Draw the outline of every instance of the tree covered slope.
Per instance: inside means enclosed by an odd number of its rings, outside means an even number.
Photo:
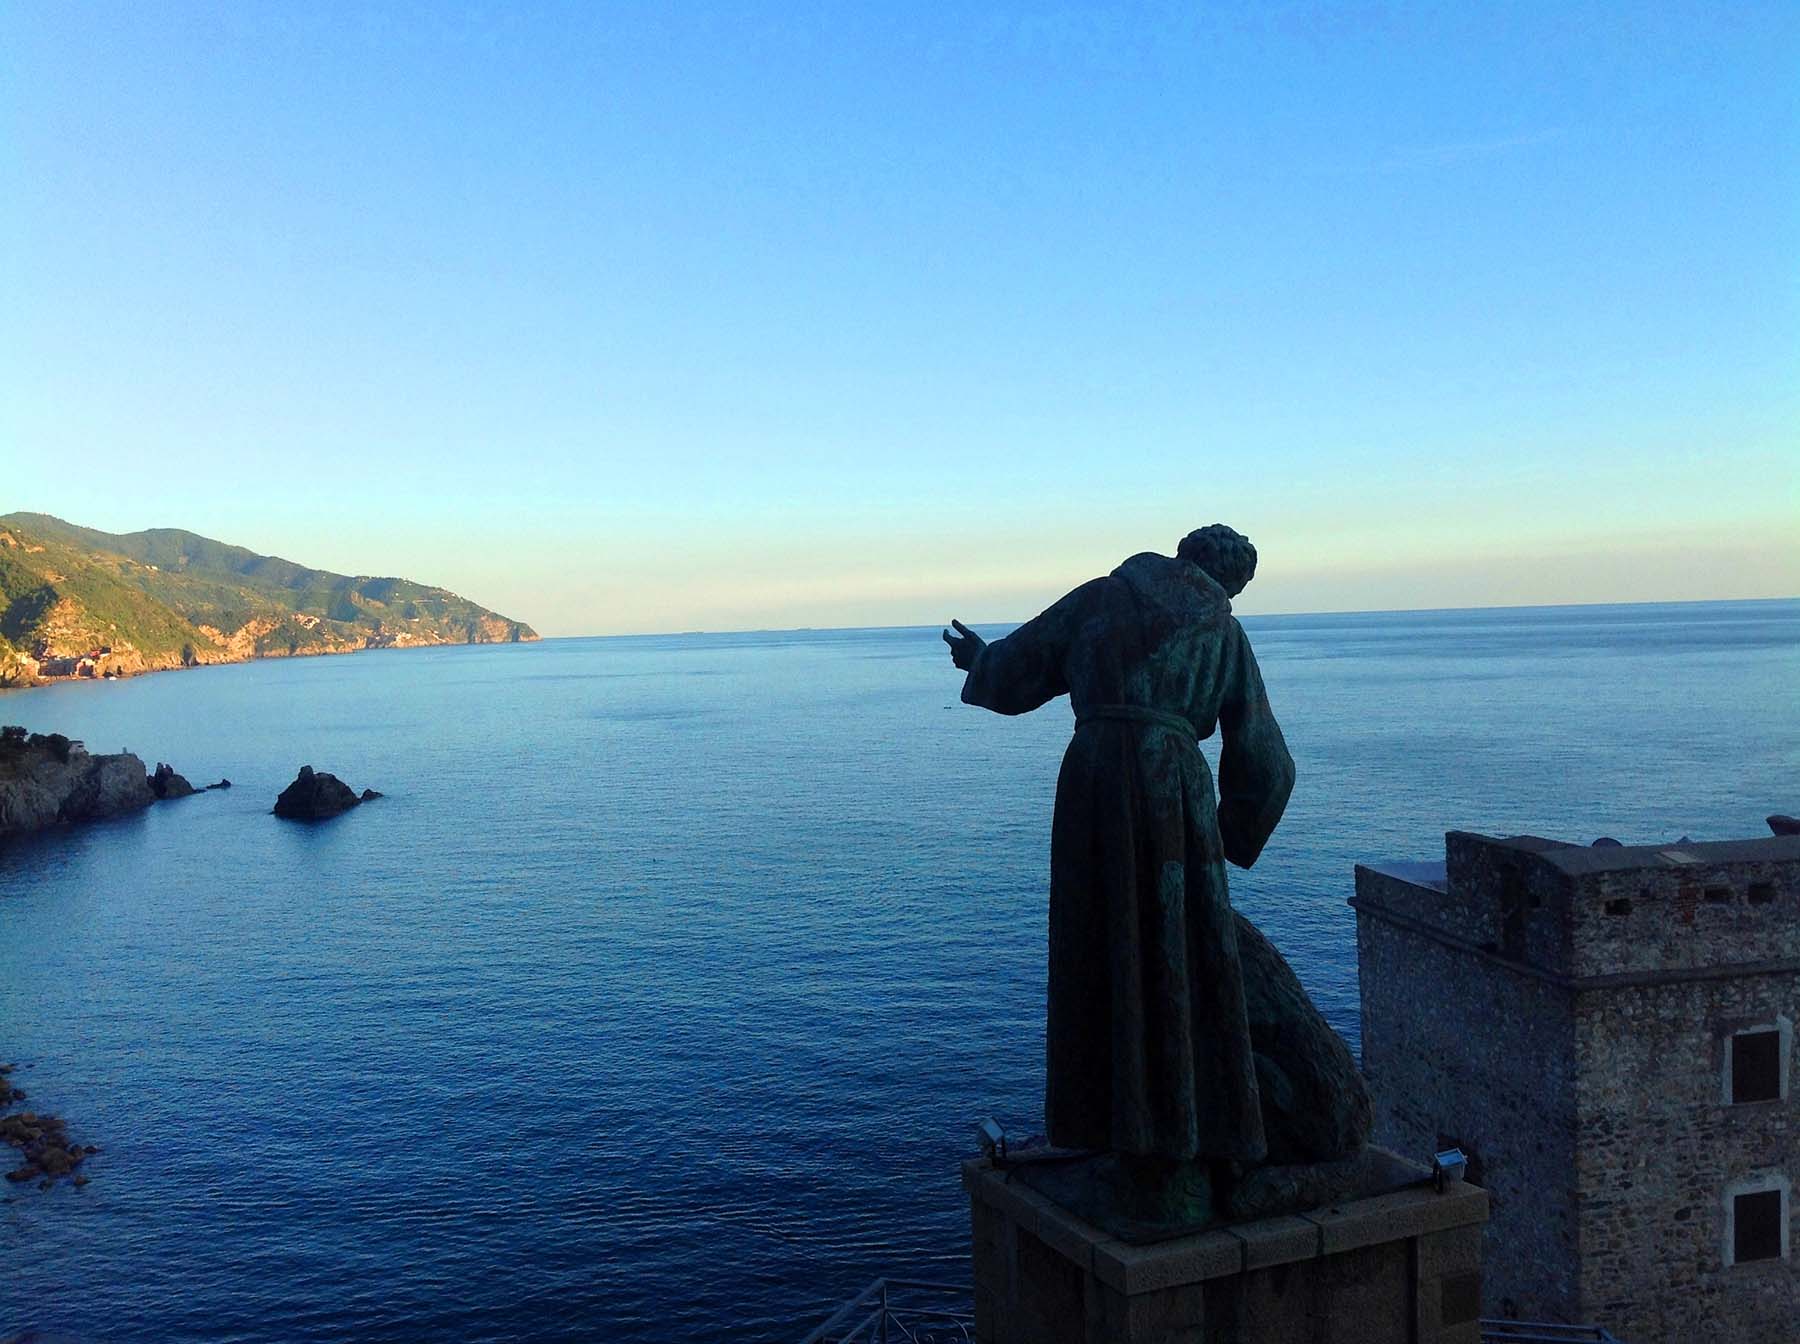
[[[535,631],[443,589],[401,579],[334,574],[171,528],[111,535],[39,513],[0,515],[0,685],[51,675],[125,675],[157,668],[368,648],[536,640]],[[68,664],[98,654],[92,666]]]

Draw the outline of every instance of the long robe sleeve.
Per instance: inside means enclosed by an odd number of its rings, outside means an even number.
[[[1092,583],[1078,588],[1008,635],[982,647],[968,673],[961,695],[962,702],[1007,715],[1018,715],[1028,712],[1069,691],[1065,661]]]
[[[1252,866],[1280,820],[1295,782],[1295,766],[1271,709],[1254,655],[1240,626],[1232,620],[1231,644],[1225,660],[1226,691],[1219,708],[1223,740],[1220,759],[1218,821],[1225,857],[1240,868]]]

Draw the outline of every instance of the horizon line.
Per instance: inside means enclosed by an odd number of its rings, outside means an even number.
[[[1663,606],[1691,606],[1762,603],[1768,604],[1800,601],[1800,593],[1788,596],[1624,601],[1496,604],[1487,606],[1344,609],[1252,613],[1240,618],[1250,620],[1331,616],[1367,616],[1580,609]],[[934,629],[937,623],[928,624],[758,627],[735,629],[705,629],[542,635],[534,642],[547,643],[557,640],[590,639],[674,638],[698,636],[818,633],[846,633]],[[981,620],[964,624],[1020,625],[1028,618]]]

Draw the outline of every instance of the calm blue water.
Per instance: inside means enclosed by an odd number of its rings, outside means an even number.
[[[261,663],[0,696],[0,719],[172,761],[197,783],[228,775],[238,787],[0,853],[0,1052],[39,1105],[103,1148],[87,1189],[7,1190],[0,1206],[0,1337],[29,1326],[107,1340],[650,1340],[795,1338],[834,1301],[881,1272],[964,1277],[967,1215],[955,1168],[984,1112],[1029,1129],[1040,1113],[1047,829],[1067,705],[1010,721],[965,708],[936,629],[564,641]],[[1301,772],[1292,808],[1256,871],[1233,876],[1236,901],[1274,935],[1340,1030],[1357,1034],[1350,865],[1361,858],[1440,856],[1444,828],[1639,840],[1762,834],[1765,812],[1800,812],[1800,602],[1283,618],[1247,621]],[[389,795],[315,829],[270,818],[271,800],[303,761]]]

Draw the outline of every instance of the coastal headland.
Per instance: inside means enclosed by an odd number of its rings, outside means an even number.
[[[143,761],[133,753],[90,754],[82,743],[60,734],[26,734],[23,728],[9,726],[0,732],[0,845],[13,837],[61,824],[97,821],[140,809],[158,801],[186,796],[197,791],[171,768],[159,763],[155,775],[148,773]]]
[[[266,658],[354,652],[367,649],[536,641],[534,629],[443,589],[399,578],[344,575],[311,568],[177,529],[160,528],[118,535],[87,529],[41,513],[0,515],[0,687],[19,687],[66,679],[123,677],[153,671]]]

